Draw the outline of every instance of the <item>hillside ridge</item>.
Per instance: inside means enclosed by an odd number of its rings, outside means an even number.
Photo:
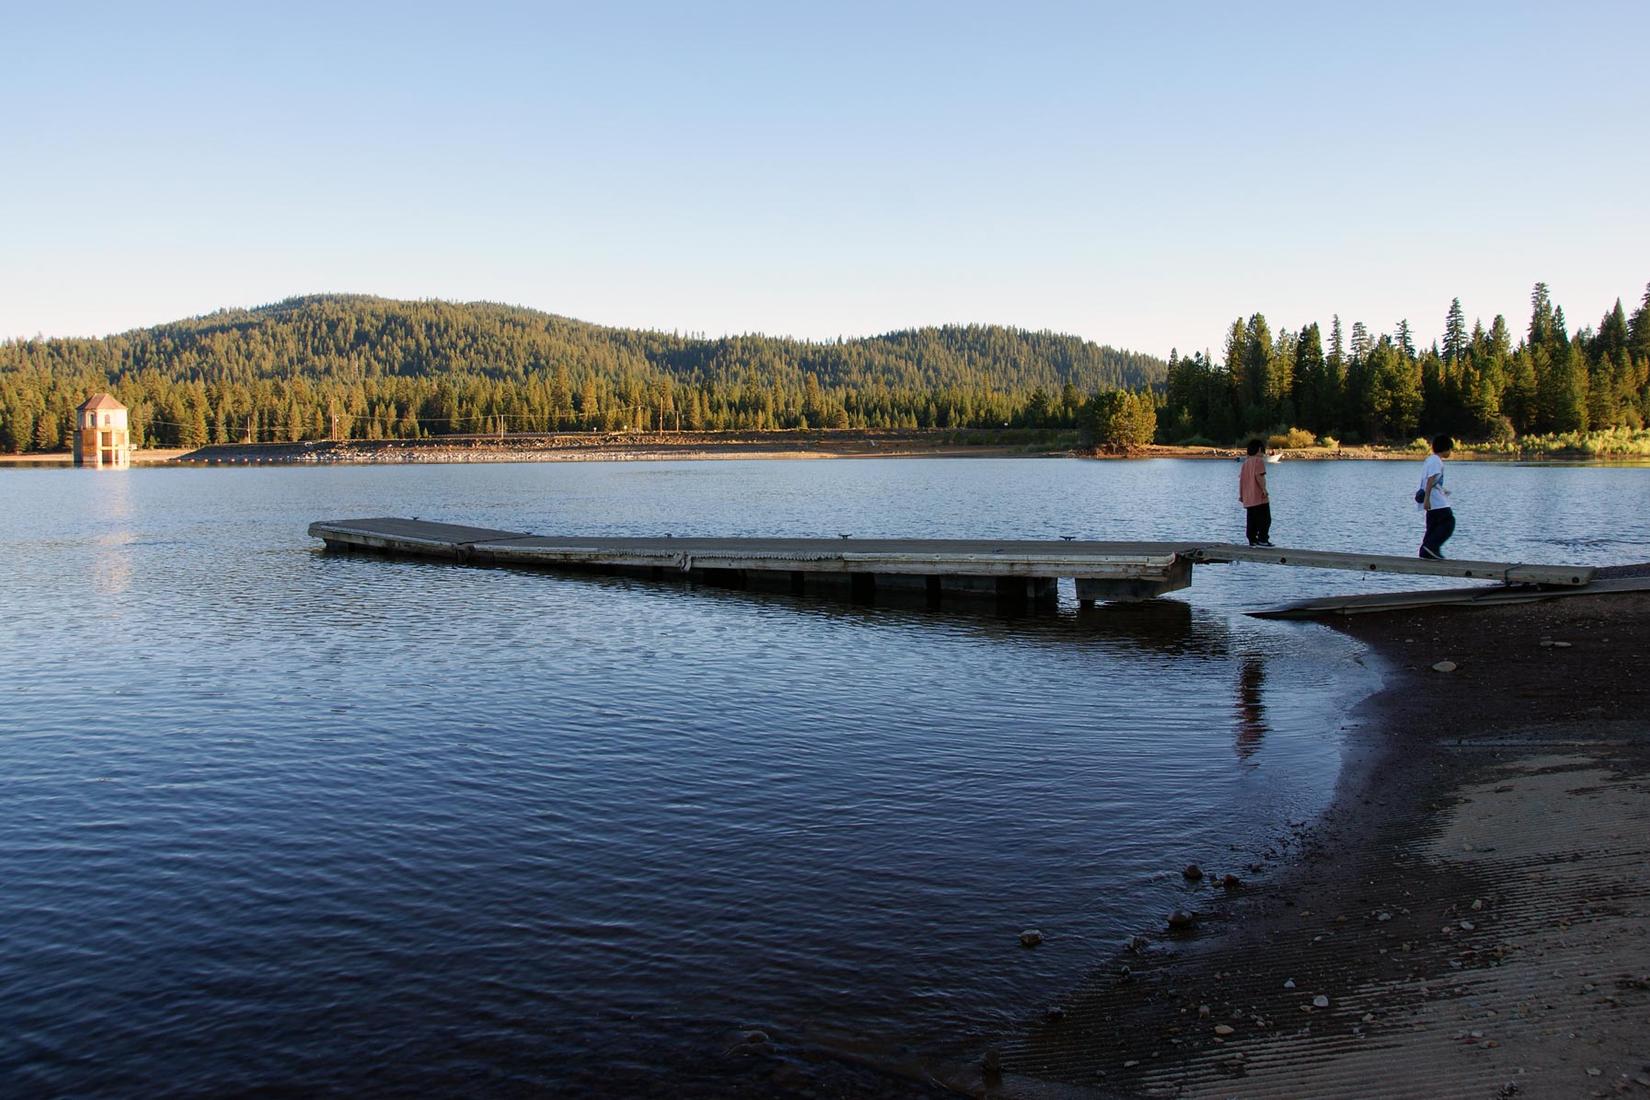
[[[249,308],[228,308],[107,337],[21,340],[0,343],[0,449],[33,450],[60,447],[70,411],[87,395],[105,388],[133,409],[133,422],[146,445],[189,447],[211,442],[340,438],[414,438],[473,431],[785,429],[790,428],[958,428],[1069,422],[1094,392],[1161,387],[1169,369],[1165,360],[1064,334],[981,324],[928,326],[863,337],[817,341],[753,334],[708,337],[604,326],[516,305],[384,298],[361,294],[314,294]]]

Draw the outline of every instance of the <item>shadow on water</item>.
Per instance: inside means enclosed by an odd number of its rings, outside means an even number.
[[[490,569],[553,583],[582,584],[616,593],[658,592],[661,598],[701,600],[717,603],[743,603],[769,609],[785,609],[808,621],[826,619],[869,626],[918,626],[943,623],[948,630],[1025,645],[1057,647],[1065,651],[1132,649],[1166,655],[1223,658],[1230,652],[1231,631],[1223,617],[1173,598],[1110,602],[1083,608],[1053,601],[948,598],[938,604],[921,594],[883,591],[855,595],[845,586],[840,595],[818,592],[803,594],[696,579],[686,580],[646,577],[584,569],[542,569],[511,564],[465,563],[401,556],[395,561],[422,569]],[[365,554],[318,549],[313,552],[321,559],[361,559]]]

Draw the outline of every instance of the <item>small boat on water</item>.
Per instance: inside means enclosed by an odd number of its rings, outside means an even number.
[[[1265,457],[1266,463],[1273,464],[1280,462],[1283,456],[1279,453],[1268,453]]]

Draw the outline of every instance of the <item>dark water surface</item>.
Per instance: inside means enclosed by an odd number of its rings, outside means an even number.
[[[705,1095],[797,1089],[830,1074],[835,1054],[967,1053],[1051,1003],[1126,937],[1186,900],[1180,865],[1239,866],[1277,852],[1289,825],[1323,808],[1339,767],[1343,709],[1376,685],[1354,644],[1319,626],[1248,621],[1235,611],[1308,595],[1415,585],[1416,581],[1247,566],[1200,568],[1189,592],[1141,605],[1032,617],[877,608],[662,584],[324,555],[304,532],[312,519],[391,515],[568,534],[1169,538],[1234,537],[1242,528],[1230,463],[977,460],[518,465],[246,470],[0,471],[0,1094],[219,1095],[256,1089],[302,1093]],[[1646,558],[1647,471],[1455,465],[1459,556],[1608,563]],[[1407,500],[1418,463],[1293,463],[1273,468],[1278,543],[1412,553],[1421,525]],[[728,1054],[747,1027],[770,1034],[773,1054]],[[1034,952],[1016,942],[1026,926],[1048,936]]]

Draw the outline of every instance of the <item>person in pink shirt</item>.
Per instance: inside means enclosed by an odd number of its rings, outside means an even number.
[[[1271,514],[1266,482],[1266,469],[1265,448],[1261,440],[1255,439],[1248,442],[1247,455],[1240,468],[1239,485],[1239,499],[1246,510],[1246,530],[1248,543],[1252,546],[1271,547],[1270,537]]]

